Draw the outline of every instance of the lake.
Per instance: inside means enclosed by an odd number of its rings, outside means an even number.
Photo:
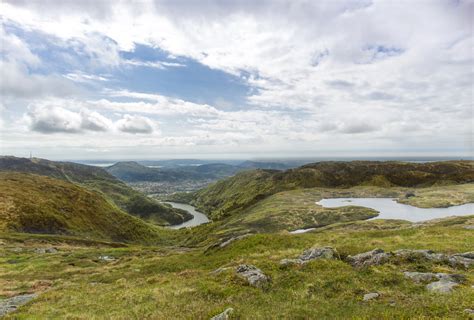
[[[196,210],[193,206],[186,204],[171,202],[164,202],[171,205],[172,207],[180,209],[185,210],[194,216],[193,217],[192,219],[180,224],[176,225],[169,226],[169,228],[176,229],[191,227],[193,227],[201,224],[210,222],[206,215]]]
[[[400,219],[415,222],[424,221],[428,220],[453,216],[474,215],[474,203],[470,203],[462,205],[443,208],[420,208],[409,205],[399,203],[391,198],[333,198],[329,199],[323,199],[315,204],[317,204],[327,208],[332,208],[346,206],[361,206],[374,209],[379,212],[379,216],[373,219]]]

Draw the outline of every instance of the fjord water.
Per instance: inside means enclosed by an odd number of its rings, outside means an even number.
[[[193,206],[185,204],[172,202],[164,202],[171,205],[172,207],[188,211],[189,213],[193,215],[192,219],[180,224],[170,226],[170,228],[174,229],[178,229],[188,227],[192,227],[209,222],[210,221],[207,217],[207,216],[200,212],[196,210]]]
[[[474,214],[474,203],[470,203],[462,205],[443,208],[420,208],[396,202],[395,199],[389,198],[331,198],[329,199],[323,199],[315,204],[317,204],[327,208],[332,208],[346,206],[361,206],[374,209],[379,212],[379,215],[373,219],[399,219],[416,222],[452,216],[458,216]]]

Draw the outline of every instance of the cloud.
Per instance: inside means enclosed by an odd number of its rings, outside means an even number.
[[[84,109],[79,112],[75,112],[58,106],[41,106],[32,108],[26,115],[26,118],[29,124],[30,130],[45,134],[58,133],[79,133],[87,131],[104,132],[110,130],[113,126],[112,121],[101,115],[99,113]]]
[[[28,115],[31,130],[43,133],[56,133],[60,132],[67,133],[78,133],[83,130],[81,127],[82,119],[80,114],[76,113],[60,107],[51,107],[47,108],[37,108],[29,112]]]
[[[148,118],[142,116],[130,115],[124,115],[122,119],[118,120],[116,123],[117,129],[123,132],[137,134],[149,134],[154,132],[157,125],[152,121]]]
[[[126,65],[154,68],[159,69],[165,69],[171,67],[185,67],[186,65],[179,63],[175,62],[157,61],[142,61],[131,59],[129,60],[122,60],[123,62],[122,63]]]

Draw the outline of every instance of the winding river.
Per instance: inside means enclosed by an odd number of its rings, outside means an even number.
[[[164,202],[171,205],[172,207],[184,210],[190,213],[193,217],[192,219],[180,224],[176,225],[169,226],[169,228],[176,229],[193,227],[202,224],[210,222],[206,215],[196,210],[193,206],[186,204],[171,202]]]

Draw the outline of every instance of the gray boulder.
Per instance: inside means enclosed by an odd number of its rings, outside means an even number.
[[[375,292],[373,293],[369,293],[364,295],[363,297],[363,301],[369,301],[377,298],[380,297],[380,294]]]
[[[405,277],[409,278],[416,282],[420,283],[421,282],[428,282],[436,280],[452,282],[459,283],[463,282],[465,279],[464,275],[458,274],[436,273],[432,273],[412,272],[404,272]]]
[[[229,319],[229,315],[235,310],[232,308],[227,308],[226,310],[219,314],[212,317],[210,320],[225,320]]]
[[[375,249],[368,252],[362,253],[352,256],[347,256],[347,260],[352,266],[357,267],[362,267],[376,265],[380,265],[385,263],[389,261],[393,254],[384,252],[384,250],[380,249]]]
[[[454,267],[461,265],[465,267],[465,268],[469,268],[470,266],[474,265],[474,252],[467,252],[465,253],[455,254],[449,257],[449,264],[453,266]]]
[[[429,283],[431,284],[426,285],[426,289],[431,292],[445,294],[450,293],[455,287],[459,285],[457,282],[446,280],[441,279],[441,280],[435,282]]]
[[[254,287],[261,288],[265,287],[270,281],[270,278],[264,274],[261,270],[256,267],[252,265],[251,265],[241,264],[243,265],[239,265],[236,269],[236,272],[238,276],[246,280],[249,284],[250,285]]]
[[[467,225],[462,228],[469,230],[474,230],[474,225]]]
[[[0,317],[1,317],[7,314],[7,313],[15,311],[17,308],[27,303],[33,299],[37,297],[37,294],[23,294],[6,299],[0,300]]]
[[[394,251],[394,255],[397,257],[414,260],[418,259],[422,259],[437,262],[441,262],[449,260],[447,259],[449,258],[445,255],[440,253],[437,253],[431,250],[419,250],[406,249],[402,249]]]
[[[415,282],[419,283],[424,282],[429,282],[437,279],[436,275],[435,273],[431,273],[413,272],[404,272],[405,277],[411,279]]]
[[[281,266],[286,266],[296,264],[304,264],[317,259],[335,259],[336,252],[333,248],[329,247],[316,247],[309,249],[305,250],[298,258],[294,259],[283,259],[279,262]]]
[[[102,255],[97,258],[101,261],[108,262],[110,262],[115,261],[116,259],[115,257],[106,255]]]

